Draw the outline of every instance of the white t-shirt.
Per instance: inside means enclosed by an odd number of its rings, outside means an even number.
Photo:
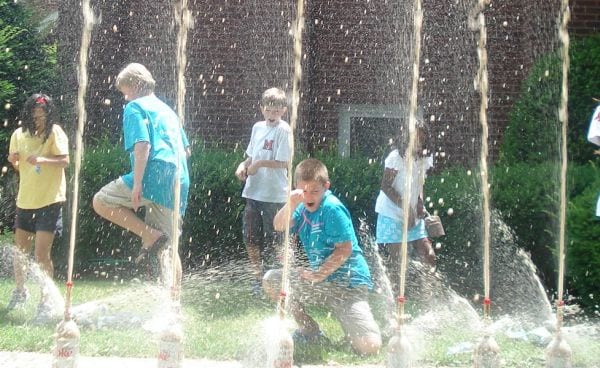
[[[422,158],[420,157],[413,161],[411,192],[409,199],[411,208],[416,208],[418,198],[422,191],[422,178],[425,178],[426,172],[429,168],[433,167],[433,158],[430,156]],[[385,160],[385,168],[396,170],[398,173],[395,178],[392,186],[396,192],[400,194],[403,199],[407,197],[404,195],[406,171],[405,161],[396,148],[389,154]],[[380,191],[376,201],[375,211],[384,216],[400,220],[403,216],[403,209],[399,207],[391,200],[387,196],[383,191]]]
[[[253,159],[252,161],[264,160],[289,161],[291,157],[289,137],[290,137],[290,128],[287,122],[280,120],[277,125],[272,127],[267,125],[265,121],[255,123],[253,127],[249,144],[245,154]],[[260,167],[256,174],[248,176],[242,193],[242,197],[264,202],[277,203],[284,203],[287,199],[288,181],[286,168],[270,168]]]
[[[598,105],[595,110],[592,116],[589,129],[587,138],[589,142],[593,143],[600,146],[600,105]],[[596,204],[596,216],[600,217],[600,195]]]
[[[600,104],[595,110],[591,120],[587,138],[590,142],[600,146]]]

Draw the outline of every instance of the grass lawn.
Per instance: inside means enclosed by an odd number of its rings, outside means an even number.
[[[182,298],[185,353],[186,358],[205,358],[219,360],[250,360],[263,345],[262,323],[275,315],[275,304],[250,294],[250,281],[222,274],[216,277],[200,273],[185,280]],[[14,285],[12,277],[0,277],[0,351],[51,352],[54,342],[53,334],[56,325],[36,326],[30,322],[34,315],[39,297],[37,284],[28,283],[32,296],[25,309],[8,313],[5,308]],[[153,287],[140,282],[103,280],[76,280],[73,292],[73,306],[88,302],[101,301],[124,316],[139,316],[148,319],[161,313]],[[121,325],[105,323],[104,327],[98,324],[80,326],[81,332],[80,351],[83,356],[100,356],[155,357],[157,350],[157,334],[144,329],[141,322]],[[295,346],[295,362],[302,364],[362,364],[385,363],[385,347],[380,354],[370,357],[359,357],[353,353],[345,341],[340,325],[325,309],[309,309],[331,342],[325,346]],[[454,327],[445,328],[428,335],[421,341],[411,341],[412,345],[417,345],[422,364],[429,366],[471,366],[471,354],[467,352],[450,355],[448,351],[457,345],[476,341],[476,334],[459,325]],[[523,368],[544,366],[544,348],[522,340],[510,339],[501,333],[494,337],[500,346],[504,367],[516,367]],[[597,339],[585,338],[570,346],[574,349],[574,367],[600,367],[600,343]],[[371,305],[379,322],[383,320],[383,303],[380,298],[373,296]],[[64,282],[58,282],[59,291],[64,295]]]
[[[250,296],[249,286],[242,282],[215,281],[210,283],[201,283],[192,288],[186,288],[183,296],[184,310],[185,356],[189,358],[207,358],[219,360],[243,360],[252,355],[261,341],[261,322],[275,315],[273,305],[265,300]],[[28,322],[35,312],[37,298],[35,285],[30,285],[32,299],[24,310],[7,314],[4,308],[14,284],[11,279],[0,279],[0,350],[44,352],[50,352],[53,345],[54,324],[46,326],[35,326]],[[114,326],[107,328],[82,327],[81,354],[93,356],[113,356],[152,357],[156,355],[157,337],[140,326],[119,328]],[[314,314],[332,343],[324,347],[296,346],[296,361],[305,364],[327,362],[341,364],[384,363],[385,351],[376,356],[367,358],[357,357],[344,341],[341,327],[325,310],[313,309]],[[134,289],[143,287],[142,283],[116,283],[109,281],[89,281],[77,280],[74,289],[74,305],[90,300],[121,300],[121,305],[140,306],[145,302],[137,297]],[[425,363],[434,366],[470,366],[471,355],[467,353],[452,355],[446,354],[449,348],[465,341],[475,341],[475,336],[467,339],[464,331],[448,330],[436,336],[426,347],[427,351],[423,354]],[[495,338],[500,345],[505,367],[540,367],[543,363],[543,349],[528,342],[509,339],[500,335]],[[575,351],[574,362],[576,367],[594,367],[598,361],[596,357],[600,356],[600,342],[589,340],[586,346],[572,346]]]

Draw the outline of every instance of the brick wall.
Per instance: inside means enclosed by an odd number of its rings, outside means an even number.
[[[412,17],[408,2],[353,0],[308,0],[306,4],[306,21],[303,36],[303,75],[298,136],[302,145],[310,150],[338,144],[340,115],[354,108],[401,106],[406,103],[410,84],[410,61],[412,38]],[[252,124],[260,118],[258,101],[263,90],[271,86],[279,86],[291,93],[292,48],[291,25],[295,10],[293,2],[268,0],[260,1],[224,1],[199,0],[190,4],[195,24],[188,35],[186,79],[186,128],[193,136],[210,144],[246,147]],[[424,2],[425,19],[423,27],[419,98],[431,127],[430,143],[442,164],[475,162],[478,157],[480,129],[478,119],[479,97],[473,87],[473,79],[477,68],[476,35],[466,27],[467,1],[437,0]],[[150,2],[142,0],[109,1],[94,1],[95,10],[102,12],[102,22],[95,27],[89,64],[91,82],[87,101],[90,119],[88,130],[91,134],[105,128],[118,132],[122,100],[112,86],[116,74],[127,63],[137,61],[147,65],[157,79],[157,94],[173,105],[175,101],[176,49],[177,31],[170,2]],[[512,105],[519,94],[521,82],[536,59],[556,47],[556,18],[558,14],[558,0],[493,1],[485,12],[488,29],[488,48],[490,87],[489,115],[491,155],[495,157]],[[79,41],[79,1],[64,0],[61,4],[60,59],[63,70],[67,100],[73,96],[76,88],[75,66]],[[600,0],[573,0],[572,33],[585,34],[597,31]],[[399,119],[392,119],[392,128],[379,129],[379,135],[392,137],[397,134]]]
[[[585,35],[598,33],[600,30],[600,0],[571,0],[571,11],[572,13],[570,27],[569,26],[571,32],[579,35]]]

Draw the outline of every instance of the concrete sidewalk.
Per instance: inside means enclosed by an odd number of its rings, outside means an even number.
[[[148,358],[132,358],[110,357],[80,357],[78,361],[78,368],[157,368],[157,360]],[[0,352],[0,368],[51,368],[53,358],[52,354],[48,354],[25,352]],[[244,366],[240,362],[232,361],[218,361],[203,359],[185,359],[181,368],[241,368]],[[342,368],[345,366],[337,365],[304,365],[301,367],[310,368],[320,368],[331,367]],[[353,365],[347,367],[354,368],[379,368],[383,365]]]

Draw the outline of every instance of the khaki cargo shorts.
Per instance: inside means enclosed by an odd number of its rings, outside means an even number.
[[[365,285],[354,288],[345,287],[334,283],[325,281],[318,283],[313,283],[300,279],[298,271],[291,271],[290,276],[290,290],[289,303],[296,303],[304,305],[324,306],[332,310],[333,314],[340,322],[347,337],[370,336],[380,336],[380,330],[374,318],[368,302],[368,296],[369,290]],[[266,272],[263,281],[271,288],[278,291],[281,287],[282,269],[277,269]]]
[[[132,191],[124,182],[120,177],[104,186],[95,194],[94,199],[100,202],[106,206],[115,208],[124,207],[132,209],[131,195]],[[144,222],[151,227],[161,231],[172,238],[173,236],[173,211],[163,206],[157,204],[147,199],[142,198],[140,205],[146,207]],[[178,226],[179,233],[181,229],[181,221],[180,220]]]

